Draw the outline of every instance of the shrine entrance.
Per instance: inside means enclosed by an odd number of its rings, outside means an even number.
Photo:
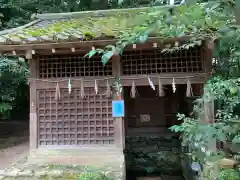
[[[130,86],[124,88],[125,112],[126,113],[125,120],[125,154],[127,173],[127,177],[131,177],[131,179],[141,176],[176,176],[175,179],[182,179],[181,152],[181,143],[179,139],[179,134],[171,132],[169,129],[172,125],[180,124],[182,122],[177,120],[177,113],[182,113],[187,115],[191,112],[193,99],[200,95],[200,84],[192,84],[191,87],[193,96],[186,97],[187,84],[180,84],[176,85],[176,91],[174,94],[173,89],[171,84],[162,86],[163,92],[159,97],[158,86],[155,91],[149,86],[136,86],[133,92],[134,87]],[[131,94],[135,91],[135,95]]]

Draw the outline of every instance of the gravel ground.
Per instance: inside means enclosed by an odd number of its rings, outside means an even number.
[[[0,170],[3,170],[7,168],[11,168],[13,165],[17,164],[21,164],[23,160],[27,157],[29,150],[29,146],[28,125],[27,123],[15,122],[1,122],[0,125],[0,131],[1,129],[0,138]]]
[[[0,170],[3,170],[7,168],[10,168],[17,163],[17,164],[21,164],[21,161],[25,160],[28,154],[29,147],[29,143],[28,142],[24,142],[24,143],[16,145],[17,146],[11,146],[10,148],[2,149],[0,151],[0,160],[1,158],[0,165]]]

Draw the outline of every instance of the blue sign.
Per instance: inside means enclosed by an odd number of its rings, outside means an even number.
[[[124,117],[125,113],[124,108],[124,100],[116,100],[112,101],[112,116],[115,117]]]

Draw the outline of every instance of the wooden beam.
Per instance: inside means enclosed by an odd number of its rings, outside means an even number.
[[[208,75],[207,74],[195,73],[162,73],[157,75],[160,76],[162,85],[171,85],[173,77],[175,78],[175,83],[178,84],[186,84],[187,82],[188,76],[192,84],[203,84],[206,80],[206,75],[208,78]],[[134,81],[136,86],[140,86],[149,85],[148,81],[147,80],[148,75],[132,75],[130,76],[121,76],[120,79],[122,80],[123,86],[132,86],[132,83],[134,79]],[[154,85],[158,85],[158,78],[152,77],[151,79]],[[150,76],[151,78],[151,75]]]
[[[125,145],[125,141],[124,120],[123,118],[114,118],[115,130],[115,143],[117,148],[124,149]],[[114,76],[116,80],[120,78],[121,74],[121,69],[120,56],[118,55],[114,55],[112,59],[113,71],[113,76]],[[114,94],[114,99],[117,100],[115,99],[119,100],[119,98],[123,99],[123,96],[119,97],[117,93]]]
[[[99,48],[104,47],[111,44],[114,45],[116,44],[116,40],[96,40],[92,41],[80,41],[66,42],[46,43],[30,44],[26,44],[12,45],[14,44],[8,45],[4,44],[0,45],[0,50],[1,52],[24,51],[31,49],[36,51],[41,50],[63,49],[70,49],[71,51],[71,48],[79,49],[87,51],[91,50],[93,46],[94,47]],[[152,48],[154,45],[154,43],[158,43],[160,47],[164,44],[171,44],[177,41],[179,42],[183,42],[188,40],[192,37],[190,36],[182,36],[184,37],[176,38],[171,38],[164,40],[159,38],[151,37],[144,43],[138,44],[136,45],[136,49],[150,47]],[[132,45],[130,45],[126,48],[131,48],[132,50]]]
[[[32,50],[27,50],[26,53],[25,57],[27,57],[25,58],[29,60],[32,59]]]
[[[30,78],[34,78],[31,80],[29,81],[30,91],[30,118],[29,122],[30,126],[30,152],[34,151],[37,149],[38,143],[37,130],[38,126],[37,119],[37,98],[36,81],[33,79],[36,78],[37,76],[37,62],[33,60],[31,61],[29,61],[30,73]]]
[[[44,79],[38,80],[40,79],[35,80],[36,88],[39,89],[55,89],[56,87],[57,82],[60,81],[59,84],[60,88],[64,87],[68,87],[68,84],[69,78],[55,78],[53,79]],[[99,77],[86,77],[82,78],[86,81],[84,81],[84,87],[94,87],[94,79],[99,79]],[[79,78],[71,78],[72,84],[71,82],[72,88],[79,88],[79,86],[81,79]],[[102,81],[98,81],[98,86],[101,87],[106,87],[106,81],[100,80]],[[113,78],[110,78],[109,82],[113,81]],[[102,78],[104,78],[103,76]]]
[[[40,21],[41,20],[35,20],[31,22],[22,26],[10,29],[5,29],[7,30],[0,31],[0,35],[3,35],[16,32],[18,31],[29,27],[32,26]]]
[[[158,75],[162,78],[161,81],[162,85],[167,85],[172,84],[172,78],[175,77],[175,80],[176,84],[186,84],[187,78],[191,76],[190,80],[192,84],[201,84],[205,83],[207,78],[209,78],[209,74],[193,73],[162,73]],[[35,84],[37,89],[51,89],[56,87],[56,82],[61,81],[59,84],[62,87],[67,87],[69,78],[55,78],[53,79],[43,79],[39,80],[37,79],[35,80]],[[122,75],[118,77],[122,80],[123,86],[132,86],[132,79],[134,79],[136,85],[140,86],[141,85],[149,85],[146,75],[138,75],[124,76]],[[86,87],[93,87],[94,85],[94,79],[99,79],[99,77],[85,77],[83,79],[85,80],[84,85]],[[104,81],[99,81],[98,84],[101,88],[106,86],[106,81],[108,78],[110,82],[114,81],[115,78],[112,76],[108,76],[110,77],[100,77],[101,78],[106,80]],[[79,86],[80,78],[71,78],[72,82],[72,88],[78,88]],[[158,78],[152,78],[152,80],[153,84],[158,85]],[[114,66],[114,60],[112,60],[113,62],[113,72],[116,72]]]

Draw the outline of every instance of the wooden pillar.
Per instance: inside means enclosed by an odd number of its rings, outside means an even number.
[[[29,63],[30,73],[29,77],[32,79],[29,81],[30,95],[30,118],[29,122],[30,126],[30,152],[36,150],[37,148],[37,124],[38,126],[37,119],[37,103],[36,99],[37,99],[36,87],[36,83],[35,79],[37,76],[37,64],[36,60],[32,59],[29,59]]]
[[[124,118],[114,118],[115,136],[115,141],[116,147],[121,149],[123,150],[125,146],[125,139],[124,122]],[[121,69],[120,56],[118,55],[116,55],[112,57],[113,75],[116,79],[117,81],[121,75]],[[122,93],[119,97],[117,94],[114,94],[113,98],[116,100],[118,100],[123,99],[123,95]]]
[[[205,76],[205,80],[208,81],[211,77],[212,74],[211,73],[213,69],[212,68],[212,59],[213,55],[212,54],[213,47],[214,45],[212,41],[206,40],[204,43],[204,56],[203,54],[204,60],[204,71],[208,74]],[[214,121],[215,116],[214,101],[210,100],[211,101],[204,101],[203,106],[203,111],[204,113],[202,117],[204,123],[213,123]],[[210,142],[209,147],[212,151],[214,151],[216,150],[216,140],[214,139]],[[204,87],[203,93],[208,93]]]

